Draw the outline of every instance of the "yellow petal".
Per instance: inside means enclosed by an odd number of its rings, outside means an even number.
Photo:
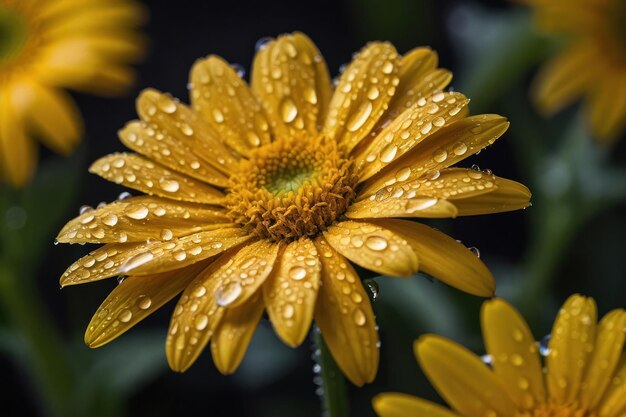
[[[491,355],[494,372],[504,383],[504,387],[519,409],[530,409],[535,405],[545,403],[545,394],[542,367],[537,350],[536,342],[527,324],[523,318],[512,306],[502,299],[495,298],[482,304],[481,321],[483,336],[487,352]]]
[[[457,209],[453,204],[444,199],[417,194],[412,190],[406,193],[400,187],[392,193],[385,189],[367,199],[355,203],[350,206],[346,214],[348,218],[356,219],[379,218],[402,217],[437,218],[453,218],[457,216]]]
[[[350,381],[357,386],[361,386],[374,380],[379,363],[378,337],[375,320],[370,301],[356,272],[343,256],[336,252],[322,237],[318,237],[315,242],[319,252],[322,265],[322,281],[315,310],[315,320],[320,329],[322,336],[338,366]]]
[[[0,170],[1,176],[5,178],[12,184],[19,187],[24,186],[31,178],[34,172],[37,158],[37,149],[31,138],[28,137],[20,121],[21,118],[15,114],[12,104],[7,94],[0,93],[0,159],[1,157]]]
[[[24,83],[16,84],[12,89],[12,99],[13,103],[25,117],[25,121],[29,127],[45,145],[56,152],[66,155],[74,148],[81,138],[82,132],[82,125],[80,113],[69,96],[60,90],[45,87],[35,83]]]
[[[168,230],[176,237],[180,237],[197,232],[217,228],[226,227],[230,220],[223,210],[186,203],[151,197],[135,197],[114,202],[96,210],[88,210],[66,224],[57,237],[57,241],[63,243],[86,243],[143,242],[154,239],[158,240],[162,239],[162,234],[169,235]]]
[[[343,73],[336,88],[329,105],[329,112],[324,124],[323,133],[336,140],[345,151],[350,151],[369,133],[386,110],[399,82],[398,73],[400,61],[394,47],[388,43],[373,42],[364,47]]]
[[[186,106],[177,101],[170,96],[159,92],[153,89],[145,89],[139,96],[136,104],[138,113],[142,120],[155,124],[158,128],[157,133],[169,134],[191,147],[195,154],[228,176],[236,169],[236,165],[240,157],[220,141],[219,134],[208,123],[198,119],[198,115]]]
[[[463,216],[498,213],[517,210],[526,208],[530,206],[531,192],[527,187],[514,181],[498,177],[496,177],[495,182],[496,186],[494,190],[488,193],[474,196],[470,198],[460,199],[454,200],[453,203],[458,211],[458,215]]]
[[[611,383],[607,388],[603,398],[598,406],[597,414],[601,417],[615,417],[623,414],[626,409],[626,354],[622,353],[619,363],[616,368],[617,370],[613,376]]]
[[[211,351],[214,363],[217,368],[222,374],[226,375],[234,373],[240,364],[244,356],[256,328],[261,318],[264,308],[263,297],[258,293],[242,305],[237,307],[226,309],[211,341]]]
[[[577,42],[553,59],[541,69],[533,86],[533,94],[537,105],[542,112],[549,115],[558,111],[585,93],[591,86],[596,75],[592,63],[596,61],[594,47],[590,44]]]
[[[219,281],[214,295],[219,306],[232,308],[241,305],[247,301],[263,284],[272,271],[279,252],[279,244],[274,243],[267,240],[260,240],[244,247],[232,257],[231,261],[222,266],[215,273],[213,279]]]
[[[191,147],[166,132],[160,132],[156,134],[157,127],[141,121],[132,121],[118,132],[121,142],[129,148],[166,167],[204,182],[224,188],[228,183],[228,177],[194,154]]]
[[[372,222],[378,224],[391,230],[406,240],[411,246],[419,258],[419,270],[424,272],[451,286],[471,294],[486,297],[492,296],[495,290],[495,282],[493,276],[487,268],[472,252],[452,238],[425,225],[415,222],[403,220],[373,220]]]
[[[613,375],[623,351],[626,327],[626,313],[621,308],[610,312],[602,318],[599,324],[593,352],[592,356],[583,379],[584,383],[581,387],[581,404],[587,409],[593,409],[598,405],[602,398],[613,377]]]
[[[593,342],[595,337],[596,321],[596,307],[593,299],[583,297],[579,295],[573,295],[565,302],[558,315],[551,332],[551,339],[549,345],[550,353],[547,357],[547,383],[550,399],[562,404],[572,402],[577,400],[585,368],[589,362],[593,348]]]
[[[421,148],[420,143],[443,128],[464,117],[463,110],[470,101],[461,94],[454,92],[437,92],[432,95],[421,100],[394,119],[387,127],[383,129],[367,148],[358,156],[356,164],[363,170],[360,174],[360,181],[364,181],[376,174],[382,169],[413,148]],[[454,148],[454,152],[464,156],[469,151],[466,143],[459,141]]]
[[[364,188],[368,190],[378,190],[384,187],[389,180],[399,174],[402,177],[408,175],[414,178],[418,178],[426,173],[433,173],[453,165],[491,144],[507,130],[509,124],[506,118],[496,115],[476,115],[459,120],[426,137],[417,145],[379,174],[367,181]],[[406,174],[406,168],[410,168],[411,174]]]
[[[324,237],[333,248],[356,264],[382,274],[394,276],[407,277],[416,273],[418,269],[418,258],[407,241],[390,230],[373,223],[350,221],[344,221],[328,228],[324,233]]]
[[[306,35],[297,32],[290,35],[283,35],[265,45],[256,53],[252,74],[252,90],[262,101],[274,132],[277,137],[293,134],[303,130],[313,134],[318,133],[318,126],[323,122],[331,92],[330,76],[326,64],[317,48]]]
[[[517,411],[515,405],[509,397],[497,376],[475,355],[463,347],[447,339],[433,335],[427,335],[422,337],[414,344],[414,350],[422,369],[439,394],[461,415],[469,417],[482,417],[493,415],[508,417],[514,417]]]
[[[114,153],[101,158],[94,162],[89,168],[90,172],[110,181],[148,194],[163,197],[174,200],[210,204],[220,204],[223,200],[224,195],[218,190],[202,182],[170,170],[137,154],[123,153]]]
[[[626,128],[626,71],[622,70],[621,72],[614,74],[607,75],[601,80],[597,81],[598,85],[591,96],[587,111],[589,114],[590,123],[594,134],[599,140],[610,143],[616,140]]]
[[[166,341],[166,353],[169,365],[173,371],[184,372],[191,366],[202,352],[209,341],[223,316],[225,310],[217,304],[215,294],[219,281],[213,278],[213,274],[230,260],[234,252],[231,250],[223,255],[200,273],[194,281],[188,285],[179,299],[172,316]]]
[[[142,24],[148,16],[144,6],[137,2],[131,1],[124,1],[106,2],[100,1],[96,2],[89,0],[57,0],[53,2],[42,3],[40,7],[41,16],[50,19],[55,19],[55,23],[58,24],[72,18],[86,20],[90,21],[95,20],[105,20],[101,24],[115,24],[116,27],[123,26],[134,26]]]
[[[320,283],[321,266],[318,253],[312,241],[306,237],[290,243],[284,250],[272,275],[263,286],[263,294],[267,312],[278,337],[293,348],[301,344],[309,333]]]
[[[191,95],[192,108],[200,113],[205,121],[211,124],[225,142],[242,155],[248,155],[250,150],[270,142],[269,126],[259,103],[246,84],[229,64],[219,57],[215,56],[210,56],[205,59],[197,61],[192,68],[190,77],[192,86]]]
[[[113,290],[97,310],[88,326],[85,336],[85,342],[89,347],[94,348],[104,345],[115,339],[161,307],[182,291],[197,275],[207,265],[199,264],[184,269],[142,277],[128,277]]]
[[[406,394],[398,393],[382,393],[373,398],[373,407],[379,417],[459,417],[459,415],[449,409],[432,402]]]

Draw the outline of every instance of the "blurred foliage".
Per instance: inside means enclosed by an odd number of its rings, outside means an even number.
[[[250,59],[250,46],[258,37],[298,29],[309,32],[328,60],[332,72],[368,39],[390,39],[402,52],[418,45],[431,45],[440,53],[441,65],[454,71],[454,87],[472,99],[472,112],[502,113],[511,119],[511,129],[496,145],[468,162],[490,166],[496,173],[528,184],[533,192],[533,207],[521,213],[431,222],[435,226],[481,248],[481,255],[498,280],[498,295],[511,300],[528,318],[537,338],[548,332],[559,304],[572,292],[583,292],[596,298],[601,312],[626,304],[626,259],[623,255],[623,237],[626,232],[626,163],[623,143],[612,149],[601,149],[590,138],[576,106],[548,121],[537,116],[528,98],[528,85],[535,67],[557,44],[532,28],[529,13],[521,7],[494,1],[344,1],[338,8],[333,1],[313,7],[288,3],[256,5],[224,4],[217,8],[190,1],[177,3],[149,1],[153,16],[152,31],[154,54],[143,70],[145,86],[184,86],[187,71],[193,59],[216,51],[242,63]],[[58,292],[57,279],[67,265],[89,248],[53,248],[55,233],[82,203],[114,198],[121,190],[86,176],[86,163],[107,152],[121,150],[113,132],[132,117],[132,97],[110,105],[111,112],[102,112],[102,104],[78,96],[94,138],[67,161],[50,155],[31,186],[21,192],[2,187],[0,198],[0,365],[13,384],[1,395],[7,415],[93,416],[149,416],[184,415],[197,411],[214,416],[317,416],[320,409],[309,345],[293,350],[281,344],[266,320],[259,326],[242,366],[232,378],[219,375],[206,353],[192,369],[181,376],[168,371],[163,346],[171,305],[113,343],[93,351],[82,344],[82,333],[98,303],[114,282]],[[379,289],[374,305],[381,334],[381,364],[376,382],[361,389],[347,386],[351,415],[374,416],[369,399],[381,391],[401,391],[437,400],[437,396],[419,370],[412,353],[412,343],[421,333],[434,332],[461,342],[478,353],[483,352],[478,317],[481,301],[421,275],[408,279],[376,278]],[[239,16],[242,23],[233,28],[232,16]]]

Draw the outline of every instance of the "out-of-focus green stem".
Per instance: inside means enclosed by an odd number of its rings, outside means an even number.
[[[73,377],[69,361],[64,351],[62,343],[53,325],[42,308],[43,304],[38,296],[37,291],[29,277],[19,276],[18,269],[6,262],[0,261],[0,304],[13,326],[24,340],[28,350],[25,356],[30,361],[29,366],[32,371],[33,379],[42,393],[46,403],[44,404],[46,415],[62,417],[72,415],[70,407],[72,382]]]
[[[316,327],[314,330],[314,341],[319,351],[318,364],[321,368],[320,372],[323,383],[322,387],[323,391],[324,412],[323,415],[329,417],[348,417],[349,415],[346,393],[346,386],[345,379],[341,371],[338,367],[323,339],[321,332]]]

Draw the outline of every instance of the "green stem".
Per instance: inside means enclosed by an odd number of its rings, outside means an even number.
[[[313,330],[314,336],[314,342],[317,348],[315,356],[317,363],[321,368],[320,373],[322,379],[323,415],[329,417],[345,417],[349,416],[348,406],[346,392],[346,386],[345,379],[342,372],[338,367],[323,339],[322,335],[317,327]]]
[[[43,302],[37,295],[37,290],[28,277],[18,275],[17,270],[5,262],[0,262],[0,305],[6,313],[13,326],[23,338],[27,347],[26,358],[30,361],[29,366],[32,370],[33,378],[45,398],[44,411],[48,415],[61,417],[71,415],[70,405],[72,382],[72,374],[70,364],[64,352],[63,345],[46,313],[42,309]]]

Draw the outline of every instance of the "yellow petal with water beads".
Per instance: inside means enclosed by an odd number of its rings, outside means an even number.
[[[321,265],[316,247],[310,239],[302,238],[287,245],[280,257],[272,275],[263,286],[263,292],[267,313],[278,336],[288,345],[294,347],[300,345],[305,339],[310,329],[320,282]]]
[[[468,293],[484,297],[493,296],[495,289],[495,281],[492,274],[480,259],[466,247],[447,235],[418,222],[394,219],[371,220],[372,223],[378,224],[392,231],[407,241],[416,253],[419,260],[419,266],[420,270],[451,286]]]
[[[212,277],[215,271],[228,262],[235,251],[231,250],[223,255],[204,270],[185,288],[174,309],[171,319],[165,347],[168,362],[171,369],[178,372],[184,372],[191,366],[202,352],[212,336],[224,313],[224,309],[217,304],[214,294],[219,282]]]
[[[315,311],[315,320],[321,332],[322,336],[338,366],[351,382],[357,386],[361,386],[374,380],[378,366],[379,359],[378,338],[375,320],[368,294],[364,289],[360,279],[356,272],[346,259],[332,248],[323,237],[318,237],[315,242],[319,253],[322,266],[322,284],[320,288]]]
[[[137,111],[142,120],[158,126],[158,131],[169,134],[189,145],[196,155],[202,158],[208,163],[228,176],[236,169],[236,165],[240,158],[237,154],[222,143],[217,132],[208,124],[202,121],[196,113],[170,96],[153,89],[145,89],[137,99]]]
[[[610,384],[606,388],[603,399],[597,407],[597,412],[599,417],[616,417],[622,415],[626,408],[626,353],[622,353],[619,362]]]
[[[398,74],[399,58],[395,48],[389,43],[372,42],[362,49],[345,70],[342,74],[329,105],[329,112],[323,127],[323,133],[336,140],[342,149],[349,152],[369,133],[388,108],[388,104],[395,93],[399,82]]]
[[[90,172],[98,175],[108,180],[148,194],[175,200],[209,204],[220,204],[223,200],[223,193],[212,187],[202,182],[170,170],[136,154],[128,154],[118,153],[106,156],[93,163],[89,169]]]
[[[496,189],[491,192],[463,199],[457,199],[452,202],[458,211],[458,215],[463,216],[497,213],[529,208],[531,195],[530,190],[524,185],[514,181],[498,177],[495,178]]]
[[[158,126],[141,121],[132,121],[117,133],[121,142],[129,148],[170,169],[210,184],[221,187],[225,187],[229,181],[227,176],[194,154],[189,144],[176,138],[167,132],[160,130],[157,134]]]
[[[578,397],[583,375],[593,350],[596,326],[596,307],[593,299],[574,294],[565,302],[558,315],[551,332],[552,336],[549,345],[550,353],[547,357],[547,372],[546,381],[551,400],[561,403],[573,403]]]
[[[112,291],[95,313],[87,328],[85,335],[85,342],[89,347],[94,348],[101,346],[115,339],[154,312],[181,292],[207,265],[199,264],[179,270],[140,277],[127,277]]]
[[[423,399],[400,393],[384,393],[376,396],[372,401],[374,410],[381,417],[449,417],[459,417],[459,415],[451,410],[440,405]]]
[[[262,101],[276,137],[291,135],[301,130],[315,135],[322,124],[332,90],[327,66],[316,47],[308,37],[300,32],[288,35],[282,35],[263,46],[255,57],[252,75],[252,89]]]
[[[440,130],[451,123],[464,117],[464,109],[470,101],[459,93],[436,92],[430,96],[417,101],[415,105],[406,110],[395,119],[374,138],[370,145],[356,158],[356,165],[361,168],[360,181],[366,180],[413,148],[418,146],[424,139]],[[460,156],[467,154],[468,146],[464,141],[456,143],[453,152]]]
[[[161,240],[163,234],[179,237],[205,230],[210,230],[227,226],[231,221],[224,210],[193,204],[152,197],[135,197],[114,202],[98,209],[86,211],[66,224],[57,237],[57,241],[63,243],[111,243],[144,242],[148,240]]]
[[[237,307],[225,309],[223,316],[219,324],[211,341],[211,352],[215,366],[222,374],[226,375],[234,373],[240,364],[243,358],[264,310],[263,298],[261,294],[257,293],[243,305]]]
[[[383,190],[370,198],[366,200],[360,201],[352,204],[346,213],[346,217],[351,219],[388,218],[396,217],[403,218],[409,217],[416,218],[456,218],[458,211],[454,204],[446,200],[426,195],[421,195],[410,191],[407,193],[400,189],[393,193]]]
[[[248,87],[245,82],[229,64],[221,58],[216,56],[209,56],[208,58],[197,61],[192,68],[190,76],[191,84],[191,96],[192,108],[200,114],[219,134],[221,139],[232,148],[242,155],[247,156],[250,150],[270,142],[269,126],[261,106]]]
[[[509,124],[506,118],[498,115],[479,115],[468,117],[457,121],[426,137],[394,163],[390,165],[365,183],[363,189],[366,194],[372,194],[386,186],[397,181],[397,177],[418,178],[424,175],[431,174],[448,167],[466,158],[492,144],[507,130]],[[407,168],[411,171],[407,175]]]
[[[333,248],[356,264],[384,275],[407,277],[417,272],[418,268],[418,258],[407,241],[393,232],[378,225],[364,222],[350,221],[344,221],[330,227],[324,234],[325,238]]]
[[[415,353],[422,369],[437,391],[453,409],[463,416],[472,417],[498,416],[507,417],[513,417],[517,414],[515,405],[511,400],[497,376],[475,355],[465,348],[451,341],[435,335],[427,335],[421,337],[414,345]]]

